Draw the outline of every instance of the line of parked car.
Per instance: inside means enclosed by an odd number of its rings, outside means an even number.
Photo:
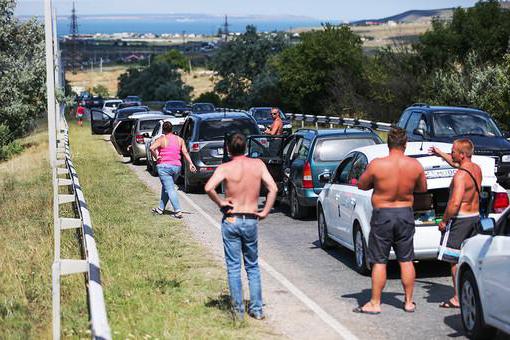
[[[357,189],[357,181],[369,162],[388,153],[387,147],[376,132],[368,128],[355,127],[336,129],[300,129],[292,133],[291,121],[281,112],[287,134],[280,136],[270,136],[261,134],[271,122],[267,117],[271,108],[252,108],[248,111],[216,112],[213,106],[201,112],[188,111],[182,102],[172,101],[160,113],[141,106],[116,110],[116,123],[112,126],[111,140],[120,154],[131,157],[134,164],[146,158],[147,170],[156,176],[155,163],[149,152],[150,144],[162,134],[162,123],[167,119],[174,127],[174,132],[185,139],[192,161],[198,170],[195,174],[185,170],[189,168],[185,163],[181,177],[186,192],[197,192],[210,177],[217,166],[228,159],[224,137],[235,132],[247,134],[247,155],[264,161],[278,185],[278,202],[289,205],[290,217],[300,219],[316,213],[320,246],[325,249],[337,244],[353,251],[356,271],[366,275],[370,270],[366,256],[372,209],[370,198],[371,192]],[[468,334],[476,338],[495,327],[510,333],[510,270],[510,242],[509,201],[507,192],[501,184],[507,185],[510,178],[510,144],[489,115],[483,111],[465,108],[439,107],[415,104],[404,111],[397,124],[408,132],[409,141],[406,154],[417,159],[424,166],[429,192],[416,195],[414,207],[416,231],[414,243],[417,260],[436,259],[440,236],[437,225],[445,210],[449,195],[449,185],[456,170],[439,158],[428,154],[429,147],[433,145],[447,152],[451,150],[451,142],[457,138],[469,138],[475,143],[475,155],[472,160],[482,167],[483,178],[482,187],[490,198],[481,208],[481,213],[491,219],[484,220],[482,233],[468,240],[463,247],[459,268],[458,285],[463,323]],[[94,133],[109,132],[104,127],[105,119],[94,119],[101,114],[111,117],[102,110],[92,111],[92,129]]]

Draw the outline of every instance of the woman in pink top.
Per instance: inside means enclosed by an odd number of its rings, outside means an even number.
[[[167,121],[162,125],[163,136],[154,141],[150,148],[151,153],[157,160],[157,171],[162,184],[161,199],[158,207],[152,209],[153,212],[160,215],[164,213],[165,208],[169,200],[173,207],[175,218],[182,218],[182,214],[177,193],[174,186],[174,182],[181,172],[181,154],[184,156],[190,165],[190,172],[196,172],[196,168],[193,163],[188,153],[183,139],[177,136],[172,133],[172,124]]]

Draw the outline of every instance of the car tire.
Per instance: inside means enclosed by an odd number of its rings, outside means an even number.
[[[291,188],[290,191],[289,206],[290,204],[290,216],[294,219],[301,219],[307,216],[308,214],[308,208],[303,206],[299,204],[299,202],[295,188]]]
[[[131,151],[130,153],[130,159],[132,164],[135,165],[139,165],[140,163],[140,161],[137,157],[136,159]]]
[[[319,243],[322,249],[330,249],[334,245],[333,241],[329,238],[328,234],[327,225],[324,213],[321,207],[319,207],[318,210],[318,219],[317,217],[318,225],[318,229]]]
[[[471,270],[466,270],[462,275],[460,279],[460,295],[459,293],[460,301],[461,317],[463,326],[469,338],[477,340],[488,339],[492,339],[495,335],[496,329],[486,325],[483,316],[483,311],[479,295],[478,287],[474,276]]]
[[[367,257],[367,247],[364,236],[360,227],[357,223],[353,227],[353,239],[355,262],[355,268],[357,272],[363,275],[367,275],[371,272]]]

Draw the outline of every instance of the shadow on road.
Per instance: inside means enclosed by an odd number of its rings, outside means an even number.
[[[390,305],[395,307],[401,309],[403,305],[403,299],[397,298],[399,296],[403,296],[403,293],[383,292],[381,300],[382,304]],[[343,295],[342,294],[342,298],[347,298],[356,299],[358,305],[361,306],[368,302],[371,297],[371,289],[365,289],[361,291],[362,292]]]
[[[454,332],[454,333],[449,334],[446,336],[453,338],[462,337],[466,336],[465,335],[462,324],[460,313],[460,311],[459,310],[459,314],[451,315],[445,317],[444,319],[444,323],[451,328]]]
[[[454,294],[453,286],[445,285],[436,282],[432,282],[423,280],[416,280],[417,283],[422,283],[423,287],[426,291],[428,295],[426,298],[426,302],[432,303],[439,304],[444,301],[448,301]]]

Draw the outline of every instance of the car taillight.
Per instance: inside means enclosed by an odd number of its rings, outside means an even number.
[[[143,144],[144,144],[144,139],[143,135],[136,135],[135,137],[136,143]]]
[[[192,143],[190,148],[190,152],[198,152],[200,149],[200,144],[198,143]]]
[[[307,189],[311,189],[313,188],[312,175],[311,167],[309,162],[307,161],[304,166],[303,173],[303,188]]]
[[[510,204],[509,200],[508,195],[507,193],[495,193],[494,199],[493,202],[493,211],[496,213],[500,213],[504,211],[509,205]]]

